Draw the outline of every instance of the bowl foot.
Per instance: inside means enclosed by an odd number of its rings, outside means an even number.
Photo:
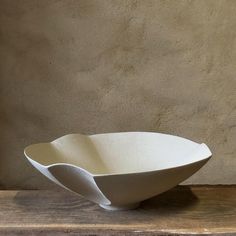
[[[117,206],[115,205],[107,205],[99,204],[99,206],[107,210],[114,211],[129,210],[137,208],[140,205],[139,201],[138,203],[134,203],[130,204]]]

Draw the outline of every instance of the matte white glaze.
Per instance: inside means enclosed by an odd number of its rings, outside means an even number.
[[[113,133],[90,135],[72,134],[66,135],[49,143],[41,143],[28,146],[24,151],[26,156],[33,166],[50,179],[61,186],[72,191],[77,193],[109,210],[120,210],[133,208],[138,206],[139,202],[154,196],[173,187],[190,176],[203,166],[212,155],[210,149],[204,144],[199,144],[184,138],[160,133],[142,132],[124,132],[122,133]]]

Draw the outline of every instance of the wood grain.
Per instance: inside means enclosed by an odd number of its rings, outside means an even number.
[[[131,211],[109,212],[75,194],[65,191],[42,191],[36,190],[14,191],[0,190],[0,235],[106,235],[187,235],[191,234],[204,235],[236,235],[236,186],[202,186],[194,187],[180,186],[149,200],[142,203],[140,208]]]

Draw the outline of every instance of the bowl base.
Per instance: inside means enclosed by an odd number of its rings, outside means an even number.
[[[140,204],[140,202],[136,203],[134,203],[130,204],[117,206],[113,205],[107,205],[99,204],[99,206],[107,210],[114,211],[130,210],[133,209],[137,208]]]

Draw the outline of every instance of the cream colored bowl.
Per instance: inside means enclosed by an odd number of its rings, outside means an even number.
[[[24,149],[24,153],[33,166],[43,174],[57,184],[67,189],[77,193],[107,209],[112,210],[132,209],[138,206],[140,202],[168,190],[189,177],[203,166],[211,156],[212,154],[208,147],[204,144],[200,144],[180,137],[158,133],[142,132],[125,132],[123,133],[115,133],[97,134],[88,136],[79,134],[68,134],[49,143],[33,144]]]

